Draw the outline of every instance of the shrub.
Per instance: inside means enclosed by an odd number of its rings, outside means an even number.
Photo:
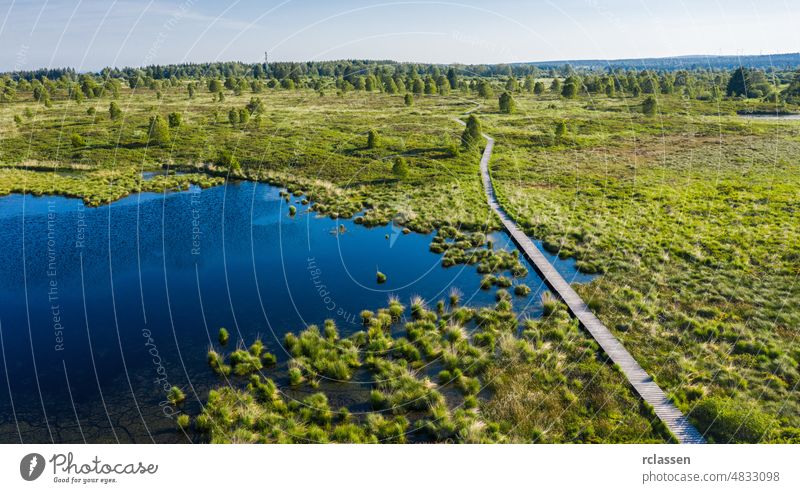
[[[247,124],[250,118],[250,113],[248,109],[247,108],[243,108],[238,111],[238,122],[241,124]]]
[[[239,349],[230,354],[230,361],[233,366],[234,373],[241,376],[260,370],[263,366],[263,365],[260,359],[260,355],[255,355],[251,352],[243,349]]]
[[[502,288],[507,288],[512,286],[512,280],[505,276],[497,276],[494,281],[494,284]]]
[[[179,429],[183,430],[187,430],[189,428],[190,422],[190,418],[187,414],[182,414],[177,417],[177,418],[176,422]]]
[[[470,115],[467,119],[466,126],[461,138],[464,148],[468,150],[478,150],[483,143],[482,131],[480,122],[475,115]]]
[[[368,133],[367,142],[367,149],[373,149],[379,146],[379,135],[377,131],[371,128]]]
[[[117,103],[118,102],[112,101],[109,106],[109,115],[111,120],[116,120],[120,118],[122,114],[122,111]]]
[[[567,126],[565,121],[561,120],[556,122],[554,132],[556,139],[562,139],[566,136],[567,132]]]
[[[657,108],[657,103],[656,99],[652,96],[648,96],[643,100],[642,105],[642,113],[648,116],[652,116],[656,114]]]
[[[324,336],[327,340],[332,341],[336,341],[339,337],[338,331],[333,320],[329,319],[325,321],[324,328]]]
[[[476,396],[474,395],[467,395],[464,400],[464,407],[468,409],[473,409],[478,407],[478,401]]]
[[[387,280],[387,276],[383,273],[379,271],[377,271],[376,276],[377,283],[380,284],[385,283]]]
[[[289,215],[291,216],[295,216],[296,214],[297,209],[296,208],[294,205],[290,205],[289,208]]]
[[[408,93],[406,93],[404,97],[404,104],[407,106],[412,106],[413,104],[413,98],[412,94]]]
[[[389,313],[393,320],[399,320],[402,316],[404,312],[405,308],[400,302],[397,298],[390,298],[389,303]]]
[[[262,354],[262,359],[265,365],[275,365],[277,362],[277,357],[272,353],[266,352]]]
[[[769,439],[768,433],[773,423],[772,418],[752,405],[737,399],[712,397],[700,401],[691,413],[690,417],[696,424],[700,432],[711,438],[718,443],[758,443]]]
[[[411,299],[411,314],[413,319],[418,320],[424,316],[425,308],[425,303],[423,299],[419,296],[413,296]]]
[[[546,316],[551,314],[557,310],[558,306],[558,302],[555,298],[550,291],[545,291],[541,296],[542,303],[543,309],[543,314]]]
[[[496,299],[498,302],[503,301],[510,301],[511,296],[506,289],[502,288],[497,290],[496,295]]]
[[[519,284],[514,287],[514,294],[518,296],[527,296],[531,293],[531,288],[528,286],[524,284]]]
[[[229,333],[226,328],[223,327],[219,329],[218,339],[220,344],[222,345],[226,345],[228,343],[229,339]]]
[[[453,142],[449,142],[447,146],[447,152],[450,157],[458,157],[460,154],[460,149],[457,143]]]
[[[576,269],[580,272],[588,274],[596,274],[601,272],[602,270],[597,264],[590,262],[580,260],[575,263]]]
[[[509,114],[515,111],[516,104],[513,98],[509,92],[504,92],[499,99],[499,106],[500,112]]]
[[[215,162],[216,165],[226,168],[231,171],[239,171],[241,167],[240,163],[237,157],[230,151],[226,149],[222,149],[218,151],[217,158]]]
[[[162,145],[168,143],[170,139],[170,131],[167,122],[159,115],[155,115],[150,118],[149,122],[148,139],[148,143],[152,145]]]
[[[256,114],[264,112],[264,107],[263,103],[260,98],[256,97],[252,97],[246,107],[250,114]]]
[[[346,362],[340,359],[327,359],[317,362],[317,366],[322,374],[333,379],[342,381],[349,380],[352,376],[350,368]]]
[[[387,400],[386,396],[382,392],[378,390],[372,390],[370,393],[370,402],[373,409],[380,409],[386,406]]]
[[[223,376],[228,376],[231,372],[231,367],[224,363],[224,358],[220,354],[213,350],[210,350],[208,353],[207,358],[209,365],[216,374]]]
[[[167,395],[167,399],[169,403],[173,405],[177,405],[185,401],[186,396],[184,392],[177,386],[173,386],[169,391]]]
[[[175,128],[179,127],[182,123],[182,117],[181,113],[176,112],[172,112],[168,114],[168,122],[170,127]]]
[[[249,350],[250,354],[256,357],[260,357],[264,350],[264,346],[263,342],[259,339],[256,339],[250,347]]]
[[[449,297],[449,301],[452,307],[453,306],[457,306],[461,298],[461,293],[459,289],[454,287],[450,290]]]
[[[293,367],[288,370],[288,375],[289,381],[291,386],[296,386],[302,383],[304,379],[302,372],[299,367]]]
[[[392,172],[395,177],[399,179],[407,178],[408,174],[408,167],[404,158],[399,156],[394,158],[394,162],[392,168]]]
[[[75,133],[73,133],[70,138],[71,144],[73,147],[77,149],[82,148],[86,146],[86,142],[84,138],[79,134]]]

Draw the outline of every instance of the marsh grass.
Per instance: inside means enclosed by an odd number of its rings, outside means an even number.
[[[734,113],[757,103],[753,100],[699,101],[661,94],[658,119],[638,114],[642,99],[596,98],[590,109],[583,101],[542,101],[518,97],[519,116],[481,115],[486,130],[498,140],[492,160],[492,179],[504,209],[549,250],[564,258],[575,258],[579,271],[603,274],[589,285],[576,285],[576,290],[685,413],[710,399],[732,399],[745,405],[769,424],[762,436],[736,436],[725,423],[712,420],[711,405],[705,404],[695,423],[717,441],[797,441],[800,415],[798,392],[800,349],[795,335],[800,315],[795,305],[789,306],[779,300],[800,298],[796,280],[800,223],[793,219],[800,175],[792,164],[800,149],[800,124],[795,121],[776,122],[771,126],[743,120]],[[569,117],[570,131],[563,142],[548,144],[529,135],[550,130],[555,119]],[[545,313],[553,313],[553,307],[545,301]]]
[[[502,114],[487,106],[477,111],[484,129],[498,140],[492,159],[492,178],[505,210],[548,249],[563,258],[575,258],[578,270],[604,274],[590,284],[575,288],[684,411],[710,399],[735,399],[770,418],[762,441],[799,441],[800,415],[797,327],[800,320],[797,307],[782,301],[800,299],[796,281],[800,239],[795,207],[800,179],[793,163],[800,152],[800,125],[792,121],[767,123],[741,120],[734,112],[764,104],[749,100],[705,101],[660,94],[658,119],[638,114],[643,98],[575,98],[515,93],[516,113]],[[65,194],[95,207],[139,191],[158,192],[219,185],[227,179],[250,179],[286,187],[285,201],[300,192],[316,213],[369,226],[385,225],[394,220],[405,230],[436,234],[429,249],[442,255],[442,265],[474,264],[482,274],[521,276],[526,272],[518,258],[477,235],[499,226],[485,203],[475,153],[443,151],[462,131],[450,118],[463,112],[463,95],[406,98],[415,105],[410,110],[400,97],[381,93],[326,95],[310,90],[264,90],[262,124],[225,124],[219,114],[247,105],[251,94],[228,92],[187,101],[186,87],[122,90],[118,101],[102,96],[90,105],[112,110],[88,115],[86,105],[57,99],[39,106],[28,92],[0,108],[0,193]],[[431,440],[480,441],[622,441],[663,439],[642,413],[612,367],[596,362],[596,348],[567,322],[558,303],[543,296],[544,324],[525,323],[522,339],[508,337],[517,327],[509,301],[474,312],[475,347],[498,353],[487,371],[498,378],[493,397],[475,411],[455,412],[435,402],[416,423]],[[375,442],[404,424],[378,414],[371,428],[349,423],[336,431],[331,424],[252,398],[246,390],[224,389],[210,393],[208,412],[198,416],[194,427],[209,433],[212,441],[314,441],[343,437],[360,442]],[[371,359],[404,358],[378,318],[346,347],[317,333],[321,342],[293,340],[319,351],[302,362],[310,385],[320,383],[315,361],[327,344],[348,355],[367,347]],[[438,315],[412,299],[408,338],[424,358],[469,358],[463,342],[450,349],[437,329]],[[148,123],[155,106],[159,115],[181,113],[181,123],[169,131],[170,145],[146,145]],[[738,437],[708,421],[714,412],[739,416],[715,400],[695,419],[720,441]],[[222,376],[233,372],[224,357],[210,348],[207,361]],[[63,123],[83,139],[79,148],[63,149]],[[409,176],[393,179],[391,160],[403,153]],[[374,127],[382,136],[380,145],[363,150],[364,130]],[[142,180],[140,171],[166,168],[188,172]],[[494,424],[520,422],[510,437],[500,434]],[[563,136],[552,135],[557,122],[570,122]],[[575,413],[575,399],[597,415]],[[269,160],[264,161],[263,142],[270,144]],[[226,151],[232,159],[223,164],[218,157]],[[246,362],[254,355],[239,347]],[[558,375],[576,374],[561,384]],[[467,313],[452,309],[449,318]],[[236,154],[225,147],[236,141]]]
[[[17,129],[2,132],[0,147],[3,167],[0,171],[0,194],[13,192],[54,193],[83,198],[88,205],[102,205],[134,192],[184,188],[191,182],[205,187],[220,184],[227,178],[245,178],[290,187],[293,192],[302,192],[317,212],[335,217],[351,217],[369,205],[373,212],[364,216],[369,224],[387,224],[403,208],[409,213],[401,226],[410,231],[431,231],[443,223],[477,229],[493,220],[483,206],[480,185],[474,173],[478,165],[469,157],[440,152],[442,139],[456,139],[460,130],[450,119],[460,111],[460,97],[425,98],[409,113],[397,98],[374,92],[367,99],[351,93],[339,98],[320,98],[313,90],[266,90],[258,94],[265,109],[257,117],[262,124],[247,123],[232,125],[219,121],[219,115],[231,107],[248,106],[251,94],[226,93],[224,104],[199,97],[187,100],[185,86],[161,89],[161,99],[148,89],[122,90],[117,101],[103,95],[92,105],[125,107],[124,118],[109,118],[107,114],[87,115],[85,107],[72,101],[54,100],[50,107],[39,106],[31,119],[18,116],[37,104],[30,94],[19,93],[16,102],[0,106],[0,121],[18,121]],[[169,145],[146,145],[148,120],[153,114],[153,106],[165,121],[170,114],[180,114],[180,124],[171,128]],[[41,176],[30,167],[57,161],[60,165],[83,166],[91,180],[76,180],[53,174]],[[143,165],[146,171],[167,167],[193,172],[190,176],[174,177],[163,183],[139,183],[134,179]],[[86,139],[78,157],[61,150],[60,132],[64,121],[70,122],[71,131]],[[392,179],[391,157],[404,152],[409,175],[399,182]],[[374,149],[364,150],[356,148],[365,129],[374,126],[382,140]],[[235,159],[239,166],[219,162],[217,154],[236,141]],[[264,162],[263,141],[269,141],[269,159]],[[325,161],[328,165],[320,171],[317,163]],[[458,187],[462,193],[452,194],[453,187]]]
[[[544,316],[548,316],[555,312],[559,304],[558,300],[554,297],[550,291],[544,291],[541,295],[541,299],[543,310]]]
[[[209,364],[213,371],[219,375],[223,376],[227,376],[231,373],[232,369],[229,365],[225,364],[225,360],[224,357],[212,349],[209,349],[207,356],[207,360]]]
[[[421,296],[410,299],[412,319],[404,324],[405,336],[392,332],[404,307],[398,298],[390,296],[387,307],[365,313],[366,329],[342,338],[332,319],[320,327],[311,325],[297,335],[287,332],[283,343],[293,357],[288,363],[288,385],[295,390],[324,388],[320,383],[326,378],[345,383],[357,367],[369,371],[372,383],[366,400],[373,412],[358,417],[345,408],[333,413],[324,392],[316,392],[298,401],[287,402],[275,382],[251,372],[246,389],[227,386],[211,391],[205,410],[195,419],[195,428],[214,442],[319,442],[342,441],[357,443],[432,441],[480,443],[516,441],[633,441],[634,431],[655,442],[660,439],[646,413],[635,406],[637,401],[621,376],[599,358],[597,345],[585,337],[558,303],[548,321],[527,320],[520,336],[516,336],[516,317],[509,307],[482,308],[458,307],[440,314],[427,310]],[[546,410],[531,412],[519,427],[513,426],[518,416],[510,413],[531,393],[549,401]],[[230,357],[235,368],[264,353],[264,345],[257,338],[247,350],[240,346]],[[460,408],[451,408],[442,390],[457,390],[462,397]],[[565,417],[557,432],[541,424],[557,414]],[[615,426],[619,418],[634,427],[621,435]],[[576,377],[566,364],[570,361],[579,361],[582,369]],[[560,333],[559,345],[548,348],[541,341],[551,341],[553,333]],[[590,418],[582,411],[584,404],[599,411]],[[483,400],[484,382],[490,383],[491,398]],[[591,373],[599,372],[602,382],[593,384]],[[590,423],[579,432],[572,430],[576,423]],[[603,410],[609,395],[614,403],[609,411]],[[574,382],[566,394],[558,386]],[[526,373],[534,378],[520,379],[514,375]],[[554,360],[551,354],[555,347],[560,356]],[[592,395],[580,394],[585,387],[592,391]],[[500,290],[503,300],[511,295]],[[524,393],[519,386],[530,386]],[[415,431],[408,435],[412,422]]]
[[[525,297],[528,296],[531,292],[531,288],[525,284],[518,284],[514,286],[514,294],[521,297]]]
[[[177,386],[172,386],[167,395],[167,400],[170,404],[175,405],[180,405],[185,401],[186,397],[185,393]]]
[[[451,307],[456,307],[459,303],[461,299],[462,295],[461,291],[455,287],[451,287],[448,298],[450,303]]]

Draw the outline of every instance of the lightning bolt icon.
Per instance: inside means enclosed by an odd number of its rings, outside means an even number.
[[[28,476],[29,478],[31,476],[38,462],[37,456],[33,456],[30,461],[29,465],[29,469]]]

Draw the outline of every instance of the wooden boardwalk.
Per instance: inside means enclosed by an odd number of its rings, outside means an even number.
[[[620,369],[627,379],[644,401],[653,407],[655,413],[681,443],[694,444],[705,443],[703,436],[674,405],[649,375],[611,332],[592,312],[580,297],[565,280],[530,239],[506,213],[498,203],[489,172],[489,164],[495,140],[484,133],[487,143],[480,162],[480,170],[488,204],[497,215],[512,239],[532,264],[550,290],[567,305],[569,311],[592,336],[608,356]],[[463,125],[462,120],[456,120]]]

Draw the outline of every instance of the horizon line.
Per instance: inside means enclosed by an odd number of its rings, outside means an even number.
[[[775,57],[795,55],[800,56],[800,51],[759,54],[723,54],[719,55],[703,54],[691,54],[644,57],[635,57],[604,59],[600,58],[569,58],[532,61],[496,62],[468,63],[458,62],[434,62],[369,58],[342,58],[294,60],[277,60],[266,62],[266,64],[285,63],[318,63],[348,61],[379,62],[398,64],[413,64],[437,66],[460,66],[471,67],[483,65],[536,65],[582,63],[604,63],[665,60],[673,60],[695,58],[715,59],[732,58]],[[10,74],[36,72],[46,70],[64,70],[71,69],[78,73],[84,73],[99,72],[105,69],[123,70],[128,69],[138,69],[156,66],[167,66],[194,65],[224,63],[237,63],[253,65],[265,62],[255,61],[229,60],[152,63],[147,65],[131,66],[132,65],[114,66],[106,65],[98,69],[88,69],[79,72],[70,66],[39,67],[34,69],[14,70],[3,70],[0,74],[6,75]]]

